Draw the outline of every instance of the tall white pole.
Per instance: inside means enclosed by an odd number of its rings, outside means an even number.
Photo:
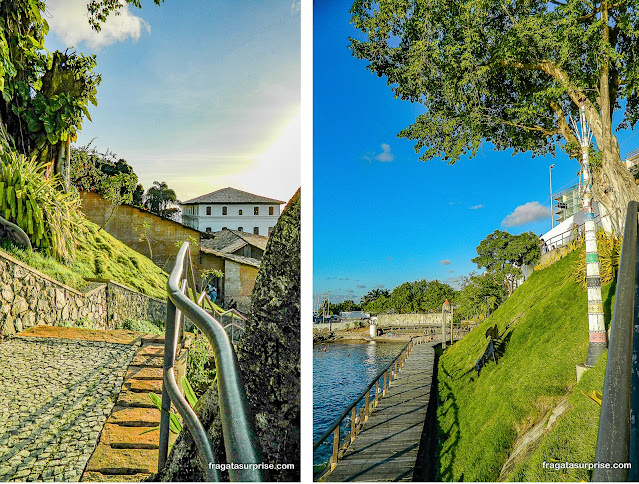
[[[555,164],[553,164],[549,166],[549,170],[550,190],[550,203],[551,223],[551,228],[554,228],[554,223],[553,202],[552,180],[551,170],[555,167]]]
[[[600,276],[593,206],[594,199],[593,195],[591,169],[589,161],[589,151],[591,132],[586,120],[584,103],[582,103],[580,111],[580,119],[581,131],[574,127],[582,149],[583,181],[584,190],[583,195],[585,245],[586,249],[586,277],[588,301],[589,345],[585,366],[590,367],[594,366],[607,345],[604,318]]]

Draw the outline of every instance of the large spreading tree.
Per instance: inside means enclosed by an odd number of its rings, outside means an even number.
[[[618,143],[612,129],[633,127],[639,118],[639,47],[639,2],[635,0],[503,0],[356,0],[351,10],[353,23],[365,36],[360,39],[351,39],[351,47],[355,56],[368,61],[368,69],[379,76],[385,76],[396,97],[425,105],[425,111],[412,125],[401,132],[400,136],[413,140],[424,161],[440,156],[452,164],[465,155],[475,155],[483,141],[491,142],[498,150],[512,148],[514,153],[531,152],[535,155],[555,154],[557,143],[572,157],[580,161],[579,146],[570,126],[569,117],[577,119],[580,106],[584,105],[587,119],[592,128],[597,150],[593,157],[600,161],[594,172],[594,192],[604,212],[608,213],[615,233],[622,233],[627,201],[639,199],[639,190],[621,161]]]

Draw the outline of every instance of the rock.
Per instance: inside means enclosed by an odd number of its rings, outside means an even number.
[[[2,296],[2,297],[7,303],[11,303],[13,301],[14,297],[14,293],[10,285],[6,284],[3,284],[1,289],[0,292]]]
[[[56,288],[55,291],[55,296],[56,308],[58,309],[62,309],[66,304],[66,300],[65,295],[63,290]]]
[[[4,322],[2,325],[1,334],[4,336],[13,335],[16,331],[13,322],[13,317],[9,314],[7,314],[5,318]]]
[[[30,308],[25,298],[21,296],[16,296],[13,303],[11,313],[14,317],[21,314],[25,312]]]

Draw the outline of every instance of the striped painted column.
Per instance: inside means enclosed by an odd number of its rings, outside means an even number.
[[[582,104],[580,115],[581,130],[580,141],[582,152],[583,178],[584,186],[583,202],[585,226],[586,272],[589,333],[589,346],[585,366],[590,367],[594,366],[607,345],[605,328],[597,246],[596,241],[596,232],[594,219],[592,181],[590,171],[589,154],[590,134],[586,123],[584,106]]]

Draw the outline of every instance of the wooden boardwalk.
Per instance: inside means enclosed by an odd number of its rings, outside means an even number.
[[[404,368],[399,372],[397,378],[374,410],[360,433],[344,454],[331,474],[321,480],[342,482],[349,481],[412,481],[428,407],[434,368],[435,354],[432,344],[425,343],[416,346],[406,361]]]

